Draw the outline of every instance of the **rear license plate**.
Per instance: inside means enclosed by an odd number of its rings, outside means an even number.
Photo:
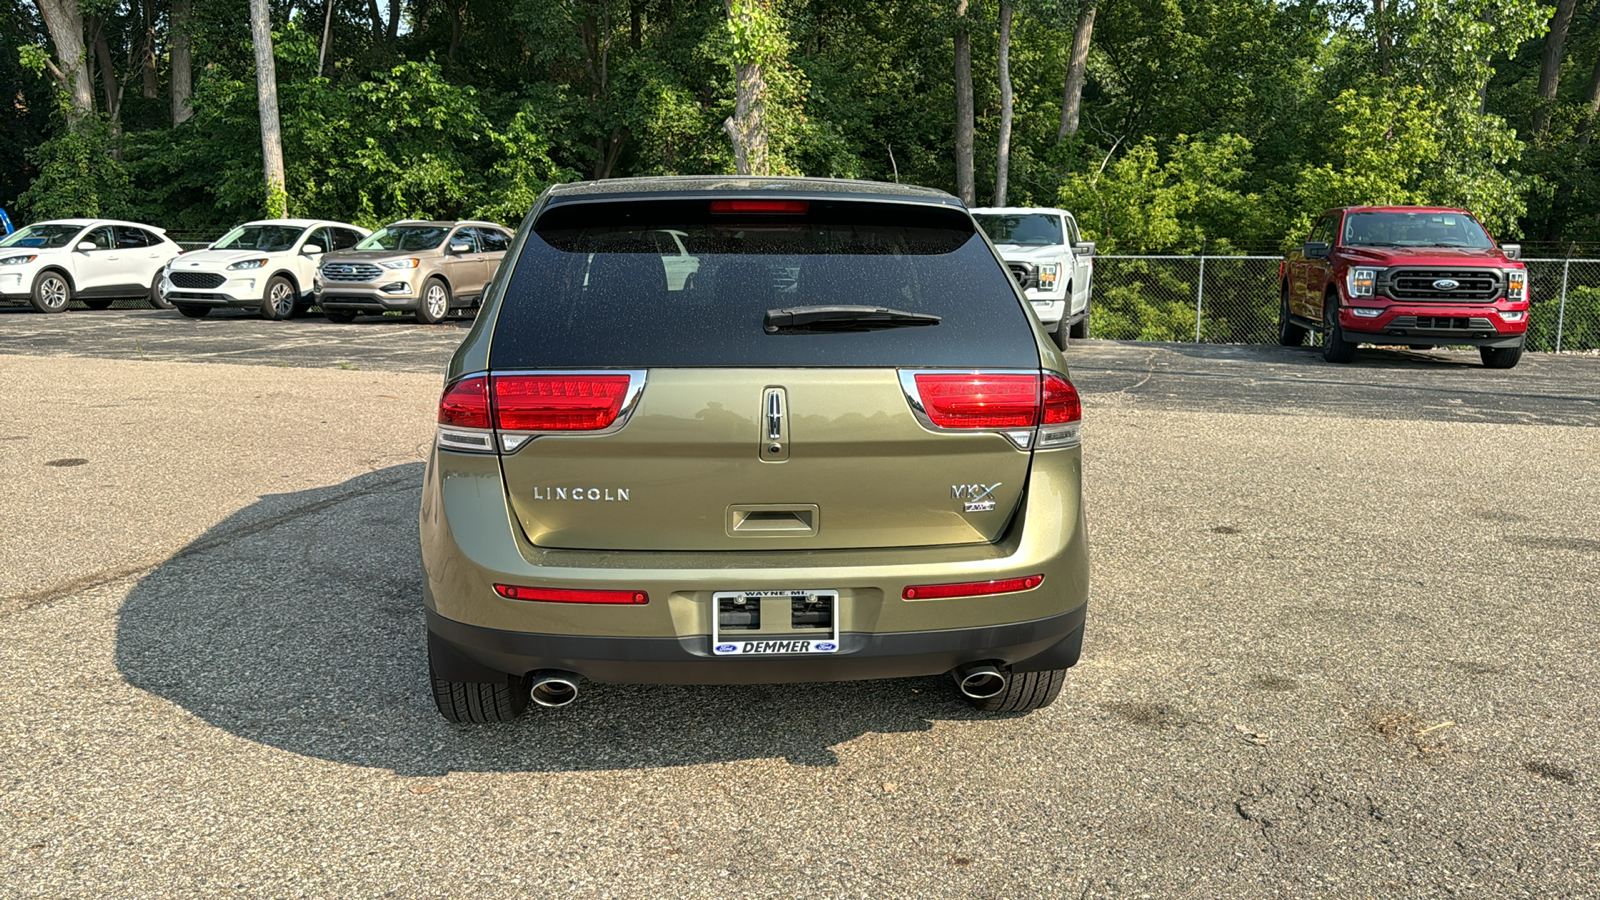
[[[717,656],[795,655],[816,655],[836,653],[839,646],[839,596],[837,590],[768,590],[716,592],[712,600],[712,653]],[[724,627],[723,607],[729,605],[756,609],[756,628]],[[800,622],[819,623],[816,627],[796,627]],[[794,630],[778,631],[785,627]]]

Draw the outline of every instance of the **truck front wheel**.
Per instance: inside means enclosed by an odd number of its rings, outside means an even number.
[[[1322,355],[1327,362],[1348,363],[1353,360],[1357,344],[1346,339],[1343,334],[1338,315],[1339,305],[1339,297],[1336,292],[1330,290],[1325,297],[1323,314]]]

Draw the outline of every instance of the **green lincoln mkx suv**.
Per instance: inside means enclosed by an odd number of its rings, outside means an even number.
[[[966,700],[981,710],[1023,711],[1051,704],[1081,652],[1088,582],[1086,531],[1081,499],[1080,402],[1065,365],[994,249],[957,199],[933,189],[838,180],[691,177],[608,181],[551,187],[524,221],[447,376],[419,514],[432,681],[439,710],[452,721],[497,721],[573,701],[582,682],[733,684],[831,681],[951,674]]]

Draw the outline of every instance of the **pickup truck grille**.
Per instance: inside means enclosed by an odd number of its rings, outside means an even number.
[[[1039,285],[1036,266],[1030,263],[1018,262],[1008,262],[1007,266],[1014,278],[1024,290],[1037,289]]]
[[[221,286],[226,280],[225,275],[214,273],[173,271],[168,275],[174,287],[182,289],[211,289]]]
[[[1495,269],[1420,269],[1402,268],[1389,272],[1387,295],[1393,299],[1444,302],[1487,302],[1498,298],[1502,292],[1503,276]],[[1453,287],[1448,286],[1450,282],[1456,282]]]
[[[378,277],[382,270],[376,265],[361,263],[327,263],[321,269],[321,277],[326,281],[349,282],[361,282],[370,281]]]

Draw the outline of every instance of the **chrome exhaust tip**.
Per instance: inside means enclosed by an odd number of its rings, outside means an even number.
[[[962,694],[970,699],[987,699],[998,695],[1004,691],[1007,683],[1006,675],[993,665],[980,664],[959,668],[954,671],[953,675]]]
[[[545,671],[533,674],[530,694],[532,701],[542,707],[555,708],[566,706],[575,700],[578,692],[578,676],[564,672]]]

